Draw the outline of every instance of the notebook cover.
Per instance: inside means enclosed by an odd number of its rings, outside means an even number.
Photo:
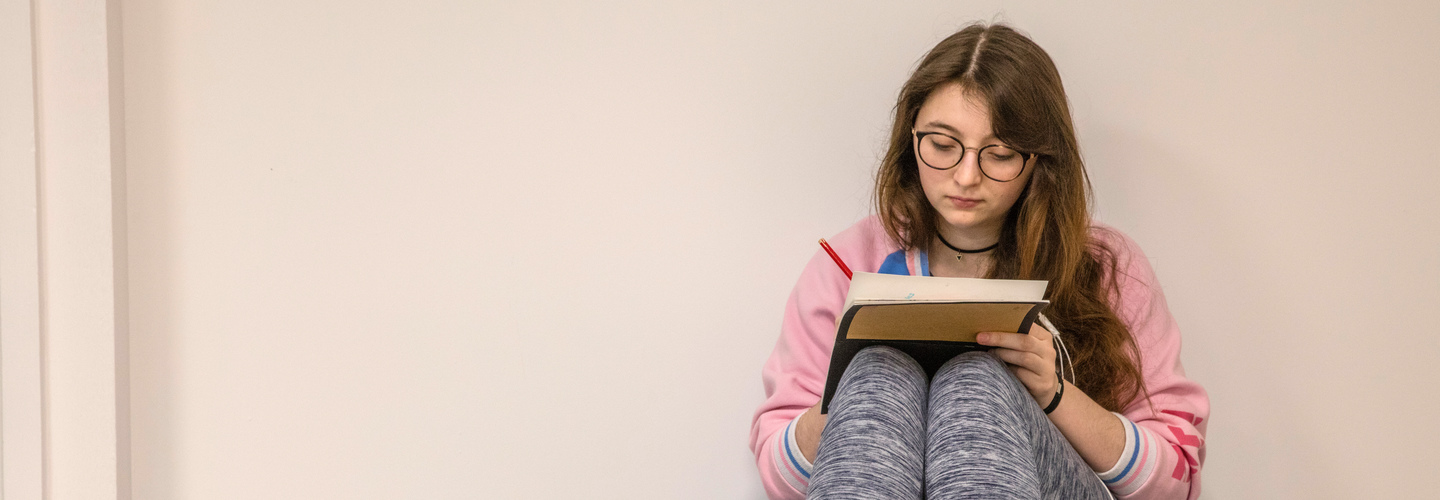
[[[1049,301],[1025,302],[921,302],[874,304],[856,304],[846,311],[837,329],[837,337],[832,353],[821,409],[822,414],[828,414],[828,407],[846,367],[860,350],[875,345],[886,345],[906,353],[916,360],[926,373],[927,379],[933,376],[946,361],[962,353],[991,348],[974,342],[976,334],[983,331],[1027,332]]]

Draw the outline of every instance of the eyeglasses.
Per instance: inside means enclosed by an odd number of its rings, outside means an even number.
[[[964,158],[967,150],[974,150],[978,156],[978,163],[982,174],[989,178],[998,182],[1006,182],[1016,179],[1023,171],[1027,160],[1035,156],[1017,151],[1007,146],[999,144],[988,145],[980,148],[967,148],[958,139],[939,132],[919,132],[912,129],[912,133],[916,138],[919,157],[926,166],[938,170],[948,170],[957,166]]]

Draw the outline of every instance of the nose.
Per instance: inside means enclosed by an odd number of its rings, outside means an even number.
[[[967,151],[962,160],[953,170],[953,176],[956,182],[963,186],[972,186],[977,185],[982,181],[984,177],[979,165],[979,153]]]

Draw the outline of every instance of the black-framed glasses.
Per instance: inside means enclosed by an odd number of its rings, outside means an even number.
[[[927,167],[942,171],[951,169],[959,165],[964,158],[967,151],[974,150],[977,155],[979,167],[983,175],[998,182],[1007,182],[1018,178],[1023,171],[1027,160],[1036,155],[1021,152],[1002,144],[993,144],[977,148],[967,148],[958,139],[940,132],[920,132],[912,129],[920,159]]]

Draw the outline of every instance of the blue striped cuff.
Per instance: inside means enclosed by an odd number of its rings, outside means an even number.
[[[793,468],[807,480],[810,478],[814,466],[804,456],[799,447],[795,435],[797,424],[800,417],[797,416],[796,419],[791,421],[787,426],[785,433],[784,445],[788,460]]]
[[[778,472],[785,482],[802,494],[807,493],[809,481],[813,466],[804,456],[799,448],[795,438],[795,430],[799,417],[798,415],[780,432],[776,436],[776,441],[772,447],[773,461]]]
[[[1125,432],[1126,440],[1122,454],[1110,470],[1097,473],[1109,489],[1119,497],[1133,493],[1146,483],[1160,461],[1159,439],[1121,414],[1112,412],[1121,422]]]

